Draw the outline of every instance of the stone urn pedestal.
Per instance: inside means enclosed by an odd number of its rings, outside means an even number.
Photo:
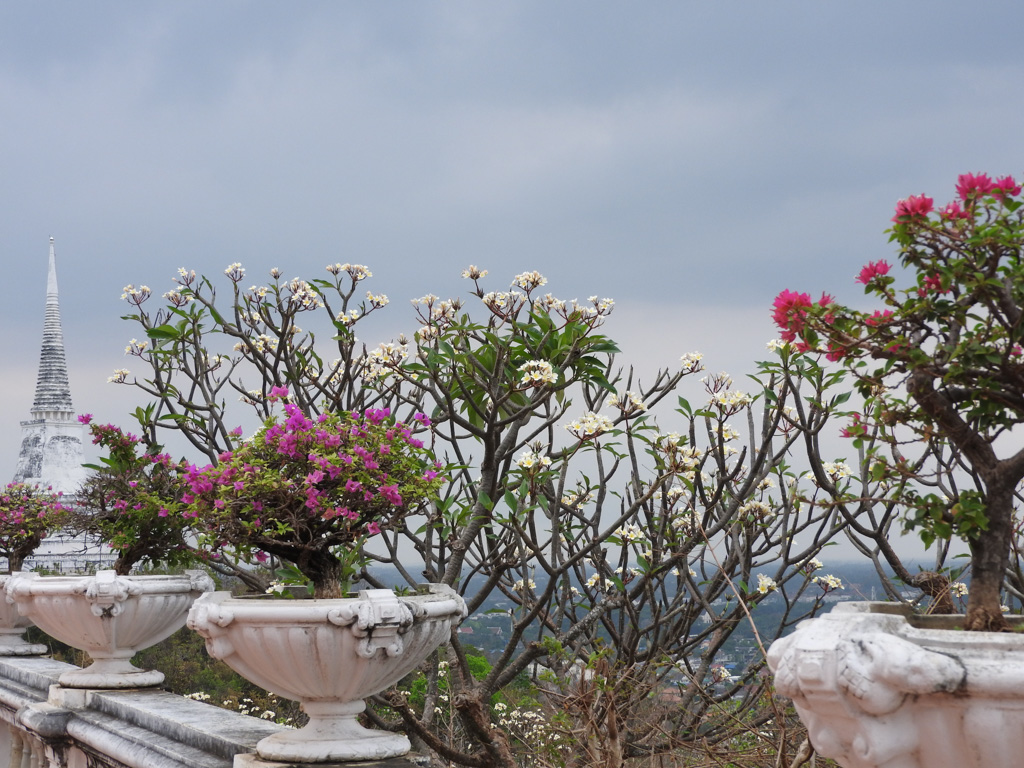
[[[48,649],[46,645],[35,643],[29,643],[24,636],[25,630],[32,625],[31,620],[20,614],[14,602],[7,598],[5,590],[10,574],[0,574],[0,656],[24,656],[41,655],[47,653]]]
[[[178,576],[119,576],[113,571],[100,571],[93,576],[42,576],[32,573],[21,573],[10,576],[6,585],[6,596],[15,602],[21,615],[61,642],[88,653],[93,660],[91,666],[62,673],[57,681],[65,688],[119,689],[155,686],[163,682],[164,674],[155,670],[140,670],[129,662],[134,654],[165,639],[184,625],[190,606],[199,595],[213,589],[214,585],[208,574],[193,570]]]
[[[823,616],[801,623],[793,634],[774,642],[767,656],[778,693],[791,698],[817,752],[847,768],[988,768],[1021,764],[1024,759],[1024,637],[1019,633],[964,632],[956,628],[963,623],[963,616],[918,616],[902,605],[890,603],[844,603]]]
[[[206,638],[207,650],[247,679],[277,695],[300,702],[310,721],[301,729],[275,734],[258,742],[255,754],[263,760],[287,763],[300,763],[387,759],[407,754],[411,744],[404,735],[367,729],[356,720],[365,707],[363,699],[390,687],[411,671],[450,636],[451,631],[467,613],[463,599],[447,586],[429,584],[425,593],[400,597],[390,590],[363,589],[355,597],[335,599],[298,599],[234,598],[227,592],[216,592],[197,599],[189,615],[188,625]]]

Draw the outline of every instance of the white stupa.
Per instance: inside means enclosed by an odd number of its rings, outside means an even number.
[[[47,487],[70,497],[76,493],[85,478],[83,442],[84,426],[77,420],[72,403],[62,333],[58,296],[54,241],[51,236],[43,336],[35,395],[30,420],[21,422],[22,442],[14,481]]]
[[[54,241],[51,236],[50,243],[44,326],[34,403],[30,411],[31,419],[21,422],[22,442],[14,481],[35,485],[63,494],[62,500],[69,505],[75,503],[77,493],[86,476],[83,445],[84,425],[79,422],[73,408],[66,362],[59,306]],[[90,570],[108,565],[114,556],[98,544],[71,535],[56,535],[46,539],[31,558],[26,561],[25,568],[43,568],[62,571]]]

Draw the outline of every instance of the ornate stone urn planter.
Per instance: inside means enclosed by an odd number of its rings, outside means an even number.
[[[917,616],[902,605],[889,603],[850,603],[838,605],[831,613],[802,623],[794,633],[773,643],[767,658],[778,692],[792,699],[817,752],[847,768],[973,768],[1019,765],[1024,754],[1024,637],[1020,633],[956,632],[958,616]]]
[[[32,625],[31,619],[21,615],[13,601],[8,599],[5,593],[0,596],[0,656],[14,656],[37,655],[45,654],[49,649],[44,645],[35,643],[29,643],[24,636],[25,630]],[[0,592],[4,592],[10,574],[1,574],[0,579]]]
[[[159,685],[165,676],[157,670],[141,670],[131,664],[130,659],[138,651],[160,642],[184,625],[190,606],[199,595],[213,589],[214,585],[208,574],[193,570],[179,576],[119,576],[113,571],[100,571],[93,576],[42,576],[32,573],[13,574],[6,584],[7,596],[14,600],[21,614],[56,639],[88,653],[94,661],[88,668],[62,673],[58,683],[67,688],[132,688]]]
[[[363,699],[396,683],[450,636],[451,629],[466,615],[465,602],[448,586],[430,585],[428,593],[401,597],[388,590],[364,590],[351,598],[298,600],[231,597],[229,593],[217,592],[198,598],[189,615],[188,625],[205,637],[207,650],[246,678],[277,695],[301,702],[310,719],[303,729],[274,734],[257,743],[257,756],[266,760],[285,762],[311,762],[380,759],[404,755],[411,747],[404,735],[366,729],[355,718],[365,707]]]

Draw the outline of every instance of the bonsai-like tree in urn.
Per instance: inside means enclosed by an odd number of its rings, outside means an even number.
[[[24,560],[32,554],[47,535],[68,525],[69,509],[61,503],[60,496],[25,483],[10,483],[0,491],[0,556],[6,557],[9,573],[21,570]]]
[[[938,209],[924,193],[898,202],[889,238],[900,246],[901,275],[885,260],[868,263],[856,278],[884,307],[870,312],[842,306],[827,294],[814,302],[808,294],[785,290],[776,298],[774,316],[786,339],[803,352],[822,352],[854,374],[866,408],[847,432],[856,439],[871,429],[884,435],[894,449],[887,458],[877,451],[870,458],[876,479],[903,473],[897,446],[909,436],[920,441],[945,441],[974,488],[961,490],[954,499],[911,489],[899,499],[908,507],[908,524],[920,529],[925,543],[957,535],[967,540],[971,556],[971,583],[965,628],[976,630],[1001,630],[1007,626],[1000,609],[1000,594],[1014,534],[1014,498],[1024,474],[1024,451],[1004,439],[1024,418],[1024,223],[1020,185],[1010,176],[994,179],[985,174],[963,174],[957,181],[957,199]]]
[[[228,548],[245,558],[265,559],[267,553],[293,564],[312,583],[315,598],[340,597],[365,540],[386,530],[394,530],[438,492],[444,480],[427,447],[413,434],[413,428],[426,429],[430,421],[420,413],[412,426],[393,420],[388,409],[366,409],[362,412],[324,413],[311,419],[294,403],[284,402],[285,419],[271,416],[252,439],[240,442],[238,448],[221,454],[216,464],[189,467],[182,475],[187,486],[184,514],[195,519],[212,550]],[[274,401],[289,397],[287,388],[274,387],[270,396]]]

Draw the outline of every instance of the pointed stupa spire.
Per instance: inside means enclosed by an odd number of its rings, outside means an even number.
[[[78,423],[73,409],[62,332],[58,296],[54,240],[51,236],[50,242],[46,302],[42,343],[34,403],[30,411],[32,419],[21,423],[23,439],[14,481],[42,485],[67,494],[74,494],[84,478],[83,424]]]
[[[31,411],[32,415],[53,414],[51,418],[63,416],[68,419],[74,416],[67,370],[60,315],[56,268],[54,237],[49,240],[49,258],[44,328],[34,403]]]

